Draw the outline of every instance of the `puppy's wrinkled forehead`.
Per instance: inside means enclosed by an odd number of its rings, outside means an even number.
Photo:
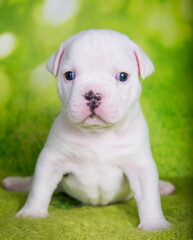
[[[103,29],[93,29],[91,30],[84,31],[72,36],[67,40],[61,44],[57,52],[52,55],[48,61],[46,66],[49,72],[53,74],[55,77],[58,76],[58,72],[60,71],[60,76],[64,74],[66,70],[67,71],[80,71],[79,73],[85,69],[89,70],[97,69],[99,73],[99,69],[103,70],[108,71],[113,69],[114,73],[117,71],[122,72],[126,72],[130,75],[137,72],[142,79],[144,79],[154,71],[154,67],[152,62],[142,49],[125,35],[115,31],[111,30]]]
[[[129,43],[129,38],[122,34],[110,30],[108,31],[104,31],[101,35],[101,31],[94,31],[90,30],[92,31],[87,31],[82,33],[71,39],[66,43],[66,53],[64,57],[64,63],[70,67],[77,69],[81,66],[82,70],[85,68],[91,67],[93,69],[99,68],[103,69],[103,67],[108,68],[108,66],[112,68],[115,67],[124,66],[128,68],[129,64],[131,64],[136,61],[134,54]]]

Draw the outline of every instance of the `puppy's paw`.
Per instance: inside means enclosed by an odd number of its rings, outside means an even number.
[[[15,177],[6,177],[8,178],[4,178],[1,183],[4,188],[5,189],[10,191],[14,191],[15,189]]]
[[[175,186],[171,183],[166,181],[160,180],[159,183],[159,191],[161,195],[168,195],[172,194],[175,190]]]
[[[8,177],[4,179],[3,179],[1,183],[4,188],[9,191],[25,192],[29,192],[32,180],[32,177]]]
[[[168,222],[163,218],[164,219],[154,220],[153,220],[145,222],[145,221],[140,223],[138,227],[138,229],[144,230],[147,231],[155,231],[165,229],[171,228],[171,226],[169,222]]]
[[[23,207],[18,213],[17,211],[16,217],[19,218],[45,218],[49,216],[48,212],[40,211],[40,210],[38,211],[31,208]]]

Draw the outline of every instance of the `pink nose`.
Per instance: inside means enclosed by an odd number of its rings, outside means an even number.
[[[87,105],[89,106],[92,113],[93,113],[95,108],[99,107],[99,106],[102,102],[102,97],[100,93],[95,93],[91,90],[84,95],[86,96],[84,96],[87,101]]]

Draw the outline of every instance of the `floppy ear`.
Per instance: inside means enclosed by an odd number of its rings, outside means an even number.
[[[151,60],[150,59],[145,53],[137,44],[133,43],[133,47],[135,56],[136,57],[139,71],[139,77],[140,75],[142,79],[144,79],[154,71],[154,66]]]
[[[52,55],[48,61],[46,66],[49,72],[53,74],[54,76],[55,77],[56,77],[58,73],[59,67],[61,60],[62,57],[65,49],[65,43],[62,43],[60,47],[56,53]]]

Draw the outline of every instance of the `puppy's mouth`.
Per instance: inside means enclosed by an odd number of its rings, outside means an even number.
[[[90,118],[94,118],[95,116],[101,118],[97,115],[96,114],[93,109],[92,113],[85,119]]]
[[[96,124],[94,125],[102,125],[99,123],[103,123],[106,124],[107,122],[93,111],[91,111],[93,112],[82,121],[83,124],[87,122],[94,123],[95,121]]]
[[[100,129],[112,127],[113,124],[106,121],[98,115],[93,111],[91,111],[93,112],[82,121],[79,124],[80,127],[88,129]]]

